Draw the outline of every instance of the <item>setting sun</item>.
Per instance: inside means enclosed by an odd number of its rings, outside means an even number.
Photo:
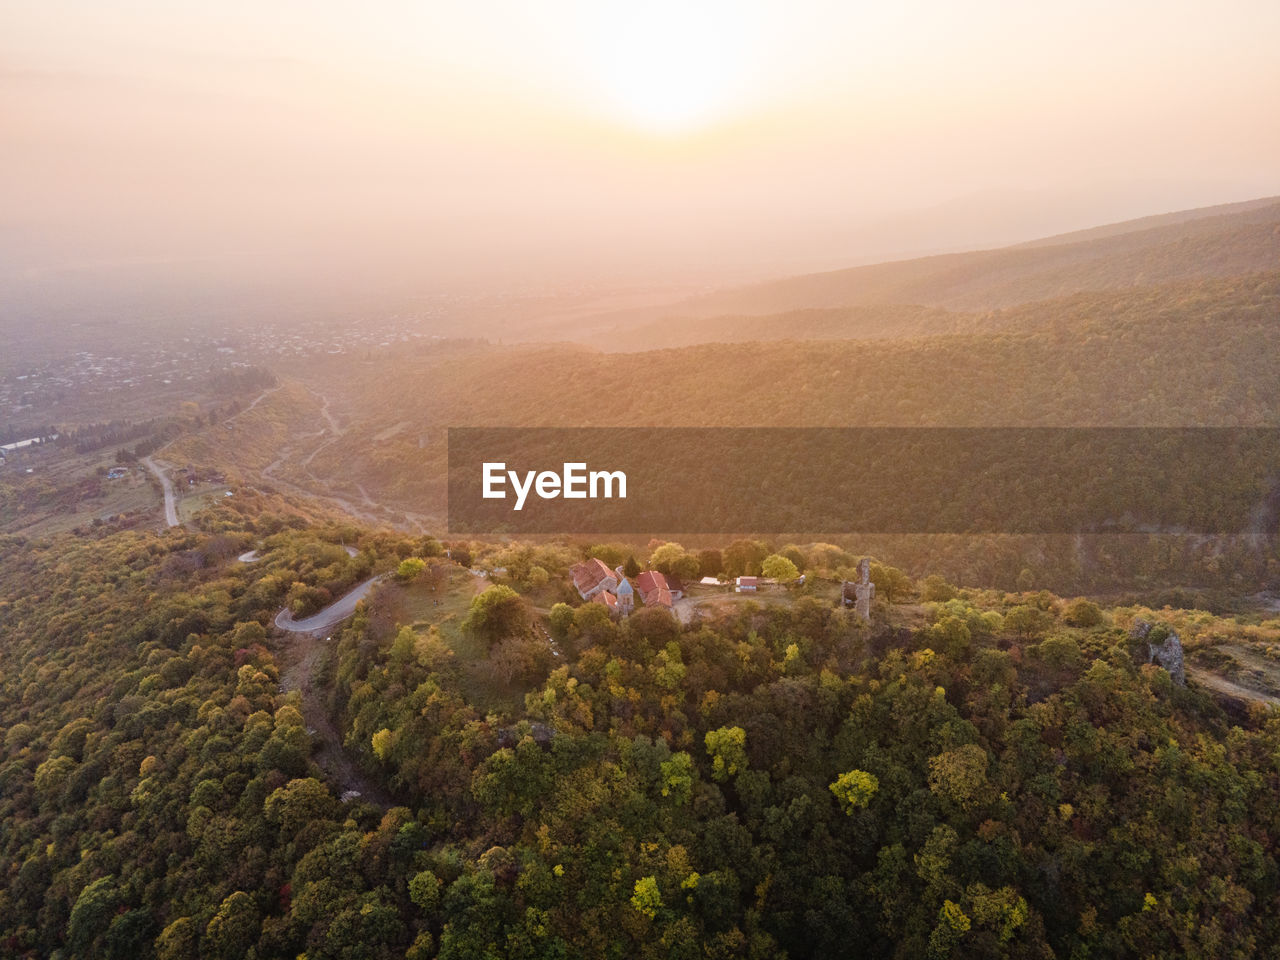
[[[618,119],[651,132],[665,134],[684,132],[717,121],[740,105],[748,81],[750,51],[743,20],[726,5],[717,3],[694,5],[662,0],[656,3],[609,8],[598,24],[598,63],[594,71],[599,78],[602,108]]]

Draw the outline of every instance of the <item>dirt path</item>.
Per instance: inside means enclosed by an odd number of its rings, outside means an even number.
[[[301,454],[304,442],[319,441],[308,453],[297,462],[306,476],[316,487],[323,489],[327,486],[311,470],[311,463],[320,452],[342,439],[346,432],[329,411],[329,398],[306,386],[309,393],[320,401],[319,415],[323,423],[318,431],[300,436],[293,442],[285,445],[279,452],[279,456],[260,471],[262,478],[288,492],[311,499],[326,500],[357,520],[372,526],[387,525],[387,519],[360,507],[343,497],[330,492],[324,493],[309,489],[278,475],[277,471],[288,461]],[[378,504],[360,487],[360,492],[366,507],[378,508]]]
[[[304,721],[318,743],[316,758],[318,764],[344,799],[353,799],[352,794],[385,810],[395,804],[380,784],[369,778],[360,770],[344,747],[341,736],[330,718],[317,684],[316,675],[330,637],[300,632],[289,637],[280,646],[280,654],[284,667],[281,676],[281,685],[286,692],[297,691],[301,694]]]
[[[394,806],[394,801],[384,788],[361,771],[344,746],[342,737],[330,718],[317,677],[327,646],[333,639],[327,632],[352,613],[357,603],[380,578],[374,576],[312,617],[295,621],[285,609],[276,617],[276,625],[291,634],[278,645],[282,665],[281,684],[285,692],[297,691],[301,694],[304,720],[318,742],[316,761],[344,798],[352,800],[353,794],[384,809]]]
[[[312,390],[313,395],[319,397],[322,402],[321,413],[327,422],[330,430],[335,436],[341,436],[345,431],[338,423],[329,410],[330,403],[329,398]]]
[[[1222,677],[1197,667],[1188,667],[1186,671],[1188,677],[1194,680],[1199,684],[1215,692],[1227,695],[1239,700],[1261,703],[1273,706],[1280,706],[1280,698],[1240,685]]]
[[[166,524],[169,528],[179,526],[174,490],[171,482],[168,477],[150,456],[143,458],[142,462],[159,481],[162,487],[164,502],[164,512]]]
[[[230,423],[257,407],[262,401],[271,394],[280,389],[280,383],[275,386],[266,389],[245,408],[228,419],[223,423]]]
[[[330,410],[330,398],[303,382],[303,387],[318,405],[314,419],[317,430],[296,436],[279,447],[276,458],[257,472],[261,478],[285,492],[312,500],[325,501],[362,523],[375,527],[389,526],[398,530],[420,533],[425,532],[440,521],[405,510],[395,512],[382,507],[361,484],[354,483],[359,500],[352,496],[343,496],[333,491],[330,484],[316,475],[311,466],[318,455],[344,439],[350,432],[350,425],[344,427]],[[287,479],[278,473],[288,463],[300,471],[293,480]]]

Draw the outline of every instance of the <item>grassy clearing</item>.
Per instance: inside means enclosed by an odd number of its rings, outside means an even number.
[[[180,522],[186,523],[199,512],[215,505],[223,499],[228,488],[226,484],[207,484],[191,487],[179,487],[175,482],[176,506]]]
[[[406,586],[390,584],[386,589],[395,591],[406,621],[420,634],[426,634],[433,626],[454,654],[459,688],[466,700],[485,712],[514,713],[522,709],[529,686],[518,682],[504,683],[493,676],[488,663],[488,652],[483,643],[462,629],[472,599],[488,586],[489,582],[460,569],[451,572],[449,580],[435,590],[421,582]]]

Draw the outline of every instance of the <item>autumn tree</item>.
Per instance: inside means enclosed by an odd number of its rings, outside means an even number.
[[[777,580],[781,582],[791,582],[799,577],[799,571],[796,564],[790,559],[779,554],[772,554],[765,558],[762,563],[761,572],[764,577]]]
[[[528,626],[528,615],[524,604],[516,590],[504,585],[495,585],[488,588],[472,600],[468,614],[463,624],[464,629],[491,645],[501,638],[513,636],[525,632]]]

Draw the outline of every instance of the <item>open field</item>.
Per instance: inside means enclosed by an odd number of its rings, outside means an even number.
[[[459,687],[468,701],[487,711],[515,712],[519,710],[530,687],[518,682],[503,682],[494,676],[489,666],[488,653],[481,640],[463,630],[462,626],[473,598],[490,585],[489,581],[454,567],[447,582],[434,590],[424,582],[406,586],[392,582],[385,584],[375,596],[374,602],[384,604],[393,611],[397,619],[412,626],[416,633],[424,634],[434,629],[455,656]]]

